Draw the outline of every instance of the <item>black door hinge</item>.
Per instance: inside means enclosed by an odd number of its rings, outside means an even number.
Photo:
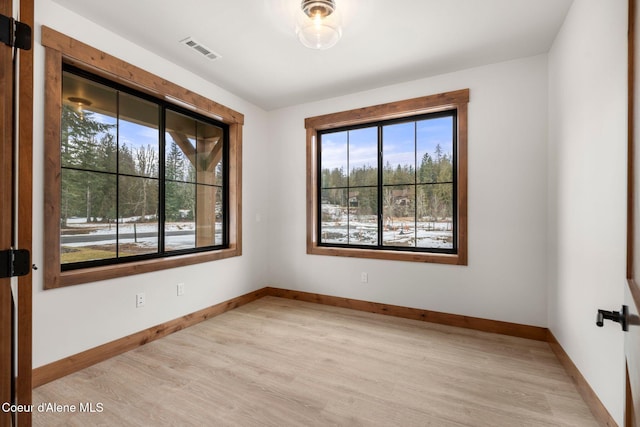
[[[30,26],[21,22],[17,21],[11,17],[0,15],[0,41],[9,46],[24,50],[30,50],[32,45],[32,30]]]
[[[10,249],[8,250],[0,251],[0,278],[5,278],[28,275],[32,268],[30,260],[30,253],[28,250],[16,249]]]

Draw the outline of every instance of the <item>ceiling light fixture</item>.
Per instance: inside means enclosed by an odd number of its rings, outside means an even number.
[[[73,103],[84,106],[91,106],[92,104],[92,102],[84,98],[78,97],[69,97],[68,100]]]
[[[72,103],[77,104],[77,111],[79,115],[81,120],[84,120],[84,106],[88,107],[92,105],[92,102],[84,98],[78,97],[69,97],[66,99]]]
[[[301,5],[301,12],[298,19],[296,32],[301,43],[308,48],[323,50],[327,49],[335,45],[341,37],[342,33],[339,14],[336,9],[336,4],[334,0],[302,0]]]

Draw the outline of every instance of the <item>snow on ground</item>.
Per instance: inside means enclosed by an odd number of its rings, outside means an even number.
[[[65,235],[65,231],[74,230],[68,234],[78,235],[80,231],[86,231],[86,234],[113,234],[117,228],[120,233],[133,233],[135,228],[138,233],[153,232],[158,230],[158,222],[138,222],[142,217],[123,218],[117,223],[87,222],[86,218],[74,218],[67,219],[67,228],[63,229],[62,234]],[[184,222],[170,222],[166,223],[166,231],[191,230],[195,230],[195,222]]]
[[[399,246],[448,249],[453,247],[453,234],[450,222],[423,221],[417,222],[415,228],[413,221],[396,221],[386,223],[383,232],[383,244],[391,246]],[[347,215],[341,215],[334,221],[322,221],[322,243],[377,245],[377,232],[378,226],[376,216],[360,216],[352,215],[350,220]]]
[[[158,249],[158,222],[152,222],[134,223],[141,217],[123,218],[119,223],[111,223],[87,222],[85,218],[71,218],[67,220],[68,227],[62,229],[61,237],[63,247],[80,247],[100,245],[133,244],[141,248]],[[195,248],[195,222],[183,222],[166,223],[165,246],[173,250]],[[221,229],[216,229],[216,241],[222,241]]]

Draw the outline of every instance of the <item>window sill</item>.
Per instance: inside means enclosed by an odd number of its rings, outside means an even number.
[[[347,257],[401,261],[432,263],[455,265],[467,265],[466,254],[447,254],[416,252],[409,252],[389,250],[370,250],[358,248],[340,248],[319,246],[312,244],[307,247],[307,254]]]
[[[241,250],[237,247],[202,253],[188,254],[171,257],[154,259],[122,264],[96,267],[60,272],[59,276],[59,280],[52,282],[45,282],[45,289],[50,289],[123,277],[155,271],[186,266],[201,263],[229,258],[241,255]]]

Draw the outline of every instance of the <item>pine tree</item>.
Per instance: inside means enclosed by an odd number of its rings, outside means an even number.
[[[113,141],[113,136],[110,132],[115,125],[102,123],[96,120],[94,113],[87,111],[81,113],[68,105],[63,105],[62,112],[61,145],[61,160],[63,169],[62,180],[62,198],[61,221],[63,226],[67,225],[68,218],[72,216],[87,216],[87,221],[91,221],[100,214],[96,209],[102,202],[96,198],[104,195],[96,188],[101,188],[104,176],[95,172],[108,170],[103,166],[109,161],[110,153],[102,149],[102,144],[109,145],[109,141]]]

